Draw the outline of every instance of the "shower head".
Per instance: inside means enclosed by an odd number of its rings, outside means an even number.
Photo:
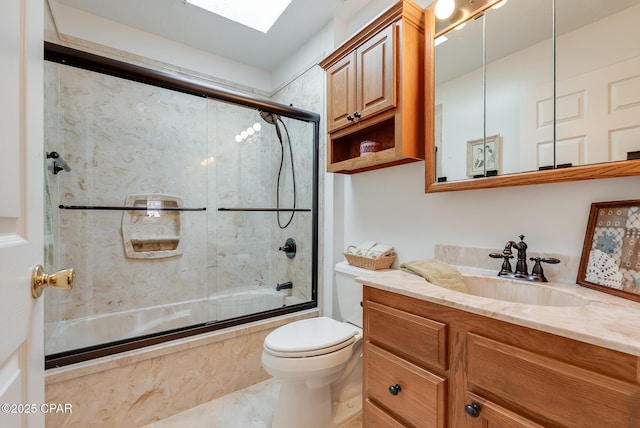
[[[259,110],[259,113],[262,119],[266,122],[272,125],[276,125],[279,118],[279,116],[273,113],[266,112]]]
[[[282,144],[282,137],[280,129],[277,122],[280,118],[279,116],[273,113],[267,112],[260,110],[259,109],[259,113],[262,119],[269,124],[274,125],[275,127],[277,136],[281,144]]]

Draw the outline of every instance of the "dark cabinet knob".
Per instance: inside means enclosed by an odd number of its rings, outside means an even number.
[[[360,118],[361,116],[361,114],[360,113],[356,111],[357,112],[354,112],[353,116],[356,118]]]
[[[349,121],[353,121],[354,119],[354,117],[350,115],[347,115],[346,119]]]
[[[475,401],[470,404],[465,405],[465,412],[470,416],[474,418],[475,418],[479,417],[481,410],[481,406]]]
[[[398,384],[394,384],[396,385],[389,386],[389,390],[390,394],[395,396],[399,394],[401,391],[401,386]]]

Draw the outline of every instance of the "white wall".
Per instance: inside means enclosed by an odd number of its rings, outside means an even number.
[[[598,180],[431,194],[424,194],[424,161],[344,177],[342,189],[335,193],[342,196],[334,200],[334,212],[343,212],[343,236],[342,247],[368,240],[373,240],[395,246],[398,256],[396,263],[433,257],[435,244],[446,244],[470,247],[503,248],[507,240],[516,240],[519,234],[525,235],[531,251],[579,256],[581,252],[590,204],[597,201],[640,199],[640,177]],[[491,260],[487,257],[488,265],[499,271],[499,261]]]

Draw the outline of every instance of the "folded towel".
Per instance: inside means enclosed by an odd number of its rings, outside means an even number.
[[[462,274],[454,267],[446,263],[433,259],[407,262],[401,264],[400,267],[412,273],[422,276],[428,281],[439,286],[456,291],[467,293],[469,292],[464,282]]]
[[[393,251],[393,247],[388,245],[378,244],[377,244],[369,250],[364,254],[366,257],[373,258],[377,258],[382,256],[387,253],[389,253]]]
[[[375,245],[376,247],[376,242],[372,241],[367,241],[362,243],[357,246],[350,245],[347,249],[348,253],[356,255],[365,256],[367,252],[373,248]]]

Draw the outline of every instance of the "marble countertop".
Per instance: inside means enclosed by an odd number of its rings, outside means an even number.
[[[391,270],[357,278],[358,282],[380,289],[454,308],[569,338],[638,356],[640,356],[640,303],[601,292],[574,284],[546,283],[542,285],[580,296],[586,300],[586,304],[579,306],[547,306],[508,302],[450,290],[427,282],[424,278],[398,270]],[[462,274],[482,274],[486,272],[465,270],[461,268]],[[515,280],[513,286],[532,283]],[[494,271],[490,276],[496,276]]]

